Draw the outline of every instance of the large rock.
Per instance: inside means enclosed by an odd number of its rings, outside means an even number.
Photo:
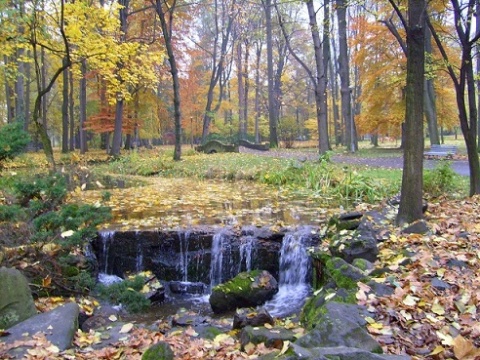
[[[355,259],[360,258],[367,260],[371,262],[375,262],[379,253],[375,232],[369,231],[361,231],[355,230],[353,231],[340,232],[332,237],[329,247],[330,252],[335,256],[340,257],[350,263],[352,263]]]
[[[143,354],[141,359],[144,360],[174,360],[174,354],[169,344],[161,341],[153,345]]]
[[[19,270],[11,268],[2,267],[0,270],[0,282],[1,286],[0,299],[0,329],[7,329],[16,324],[37,314],[37,312],[31,292],[26,279]]]
[[[255,327],[260,326],[264,326],[265,324],[269,324],[273,326],[275,322],[272,316],[268,312],[265,308],[261,308],[260,310],[256,311],[245,309],[237,309],[233,319],[233,324],[232,329],[241,329],[247,326],[251,326]]]
[[[278,291],[278,284],[275,278],[267,271],[254,270],[249,272],[242,272],[232,279],[223,284],[214,287],[209,300],[213,311],[216,313],[220,313],[239,308],[254,307],[262,304],[271,299]]]
[[[240,342],[243,349],[249,342],[255,345],[262,343],[267,347],[272,348],[276,348],[281,349],[285,341],[293,342],[296,338],[294,332],[286,329],[282,327],[276,327],[270,329],[262,326],[260,327],[255,327],[247,326],[243,328],[240,334]]]
[[[309,360],[327,359],[346,360],[409,360],[411,356],[405,355],[382,355],[369,352],[361,349],[341,346],[337,347],[330,347],[306,349],[301,347],[294,343],[291,347],[296,357],[299,358]]]
[[[304,348],[333,347],[343,346],[356,348],[375,353],[382,353],[382,349],[379,343],[370,336],[364,327],[366,323],[361,314],[363,310],[356,305],[333,302],[328,302],[319,309],[308,315],[306,319],[309,322],[308,327],[313,329],[305,335],[298,339],[296,344]]]
[[[17,341],[23,341],[32,339],[32,336],[38,333],[43,333],[48,341],[57,346],[60,352],[71,347],[74,335],[78,328],[78,322],[79,308],[77,304],[72,302],[58,307],[48,312],[39,314],[28,319],[8,329],[9,336],[1,337],[0,340],[8,344],[11,344]],[[26,352],[27,347],[20,346],[10,350],[9,355],[15,356],[19,358]]]

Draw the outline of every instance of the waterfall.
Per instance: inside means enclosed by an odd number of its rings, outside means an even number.
[[[179,247],[180,251],[179,256],[180,257],[179,261],[178,268],[182,274],[182,281],[187,282],[188,280],[188,274],[189,258],[188,254],[189,248],[189,239],[191,234],[190,230],[185,232],[179,232]]]
[[[247,236],[243,238],[239,248],[240,252],[240,256],[239,273],[241,270],[241,265],[244,261],[245,265],[245,270],[248,271],[252,270],[252,261],[253,255],[255,248],[256,238],[252,236]]]
[[[137,248],[136,265],[135,267],[137,272],[143,271],[143,249],[141,240],[139,236],[139,232],[137,230],[136,234]]]
[[[226,235],[224,231],[221,231],[214,234],[212,240],[211,255],[210,278],[210,288],[222,283],[223,259],[224,252],[225,250],[223,245]]]
[[[103,273],[107,274],[108,272],[108,257],[109,249],[110,245],[113,240],[115,233],[115,231],[103,231],[99,233],[102,243],[102,255],[101,262],[102,260],[104,265],[103,268]]]
[[[306,243],[310,236],[310,229],[306,228],[293,233],[289,233],[284,236],[280,253],[279,266],[279,290],[272,300],[266,303],[265,307],[272,316],[285,317],[301,309],[311,289],[307,280],[311,269],[310,259],[307,250]]]

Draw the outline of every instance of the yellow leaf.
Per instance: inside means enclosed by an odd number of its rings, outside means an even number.
[[[283,344],[282,348],[280,352],[276,357],[278,357],[284,354],[285,354],[289,347],[290,342],[287,340],[286,339],[283,343]]]
[[[116,316],[112,314],[112,315],[109,316],[108,319],[113,322],[116,321],[117,321],[117,317]]]
[[[466,339],[459,334],[453,341],[453,345],[452,343],[454,353],[457,359],[462,360],[473,360],[479,356],[480,356],[480,349],[475,347],[472,341]]]
[[[432,306],[431,311],[432,309],[432,312],[438,315],[444,315],[445,313],[445,309],[439,303],[435,302]]]
[[[431,356],[439,354],[445,350],[441,345],[439,345],[428,355],[432,355]]]
[[[267,323],[266,324],[265,322],[264,327],[268,329],[272,329],[273,327],[271,324]]]
[[[415,306],[418,299],[410,295],[407,295],[403,300],[402,302],[406,305],[409,306]]]
[[[134,325],[132,324],[134,323],[126,323],[128,324],[124,324],[120,330],[119,333],[127,333],[131,331]]]

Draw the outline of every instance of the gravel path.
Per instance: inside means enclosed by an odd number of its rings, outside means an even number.
[[[361,165],[367,165],[372,167],[376,167],[396,169],[403,169],[403,157],[398,156],[363,158],[346,154],[336,155],[331,157],[332,161],[338,163]],[[301,161],[309,160],[313,161],[318,159],[318,153],[313,151],[292,151],[283,149],[279,149],[264,151],[255,150],[243,147],[240,147],[240,152],[280,158],[286,158],[297,159]],[[465,176],[469,176],[469,168],[467,160],[451,160],[451,168],[460,175]],[[433,169],[440,160],[424,159],[424,169]]]

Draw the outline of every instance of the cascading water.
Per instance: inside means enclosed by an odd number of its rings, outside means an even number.
[[[212,240],[211,254],[210,277],[210,289],[222,282],[223,259],[224,249],[223,244],[226,237],[225,232],[221,231],[214,234]]]
[[[102,260],[104,265],[102,271],[103,269],[103,273],[108,273],[108,256],[109,248],[115,234],[115,231],[103,231],[99,233],[102,243]]]
[[[178,264],[179,269],[182,274],[182,281],[187,283],[188,279],[188,273],[189,259],[188,255],[189,241],[190,233],[191,232],[187,231],[185,232],[179,232],[179,243],[180,251],[179,258],[180,256],[179,266]]]
[[[306,243],[310,236],[310,229],[306,228],[294,233],[286,234],[283,239],[280,253],[279,268],[279,290],[272,300],[266,303],[264,306],[272,316],[282,317],[287,316],[299,310],[303,305],[311,290],[310,286],[307,280],[311,267],[310,259],[308,255]]]
[[[137,243],[137,254],[135,267],[137,272],[143,271],[143,249],[141,240],[138,232],[136,233]]]
[[[248,271],[252,270],[252,260],[254,253],[255,248],[256,238],[252,236],[247,236],[242,239],[243,240],[239,247],[240,253],[240,265],[245,262],[245,270]],[[240,273],[240,268],[239,271]]]

